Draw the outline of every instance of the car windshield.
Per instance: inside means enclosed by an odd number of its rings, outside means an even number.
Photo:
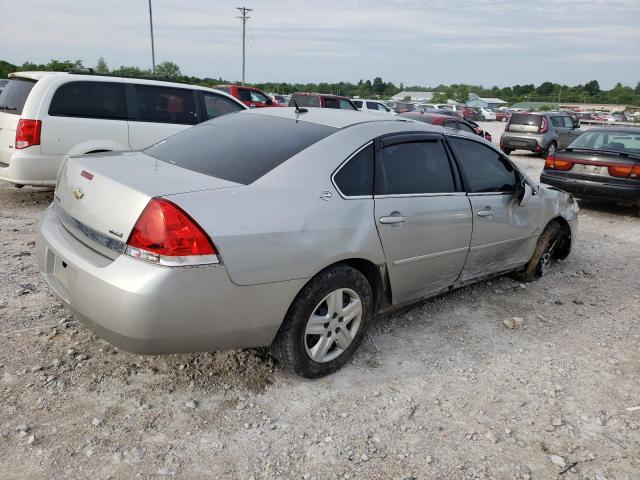
[[[599,130],[591,130],[587,131],[581,135],[568,146],[569,149],[578,149],[603,150],[623,153],[640,154],[640,128],[637,132],[606,130],[607,131]]]
[[[10,113],[19,115],[21,114],[25,103],[31,90],[37,81],[18,78],[10,80],[8,84],[2,89],[2,93],[0,93],[0,112]]]
[[[196,172],[246,185],[252,183],[290,158],[338,130],[337,128],[303,121],[245,112],[224,115],[183,131],[144,150],[146,154],[158,159]]]
[[[519,125],[527,125],[540,127],[541,123],[542,117],[541,115],[522,113],[515,113],[511,115],[509,123]]]

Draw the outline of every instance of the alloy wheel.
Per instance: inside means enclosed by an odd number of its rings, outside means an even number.
[[[307,356],[317,363],[324,363],[329,362],[340,356],[351,344],[359,331],[362,320],[363,310],[361,299],[355,291],[347,288],[340,288],[333,291],[323,298],[314,309],[308,321],[305,329],[304,340]]]

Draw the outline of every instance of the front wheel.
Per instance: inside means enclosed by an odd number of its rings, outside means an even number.
[[[373,304],[371,288],[367,280],[361,272],[347,265],[337,265],[322,272],[312,279],[301,291],[293,302],[272,345],[274,355],[286,369],[307,378],[318,378],[334,372],[344,365],[354,354],[362,340],[368,323],[373,315]]]
[[[562,239],[562,227],[556,221],[552,221],[547,226],[539,238],[532,257],[522,270],[515,272],[514,276],[519,280],[525,282],[531,282],[540,278],[547,272],[552,262],[555,258],[556,250]]]

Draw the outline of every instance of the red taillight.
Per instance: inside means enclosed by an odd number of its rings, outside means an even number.
[[[574,164],[573,160],[556,157],[552,155],[547,157],[544,168],[548,169],[552,169],[562,171],[566,171],[571,170]]]
[[[40,145],[41,129],[42,122],[40,120],[20,119],[18,123],[16,131],[15,144],[15,149],[22,149],[36,145]]]
[[[547,132],[548,128],[548,123],[546,117],[543,116],[541,120],[541,124],[539,128],[539,133],[541,134]]]
[[[608,166],[608,170],[610,175],[615,177],[632,178],[640,178],[640,165],[629,165],[616,164]]]
[[[154,198],[147,205],[140,216],[130,235],[127,245],[126,253],[135,257],[158,263],[175,264],[181,264],[175,261],[177,257],[214,256],[218,253],[209,237],[185,211],[170,201],[160,198]],[[163,257],[170,257],[167,262],[163,262]],[[215,263],[218,259],[214,259],[208,263]]]

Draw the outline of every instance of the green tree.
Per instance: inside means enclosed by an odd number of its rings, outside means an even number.
[[[153,72],[147,69],[144,70],[138,67],[132,66],[121,66],[118,68],[113,70],[112,73],[116,75],[127,76],[132,77],[149,75]]]
[[[155,73],[157,74],[166,76],[170,78],[176,78],[181,76],[181,72],[179,66],[173,62],[169,61],[164,61],[156,66]]]
[[[593,95],[600,93],[600,88],[599,84],[597,80],[593,80],[584,85],[584,89],[588,94]]]
[[[98,60],[96,65],[94,69],[96,73],[103,74],[109,73],[109,69],[104,57],[100,56]]]

